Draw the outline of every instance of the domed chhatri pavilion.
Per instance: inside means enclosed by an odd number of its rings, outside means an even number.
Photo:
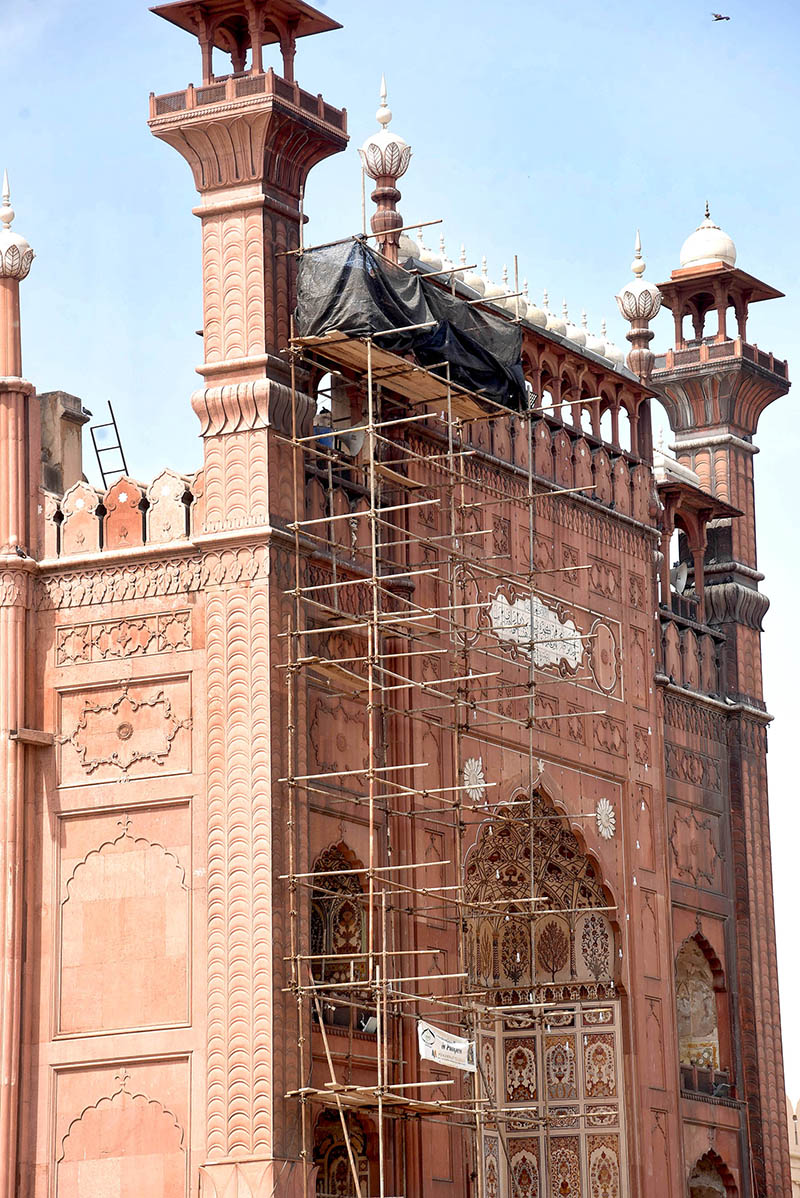
[[[0,1198],[687,1198],[775,1198],[790,1192],[772,896],[760,640],[767,600],[757,562],[753,487],[759,415],[789,390],[787,364],[747,340],[749,305],[781,294],[740,268],[733,242],[706,213],[666,282],[649,283],[638,233],[631,276],[615,297],[628,329],[625,353],[582,311],[533,292],[514,264],[493,270],[429,225],[408,229],[398,208],[413,149],[395,131],[384,82],[376,130],[362,142],[361,165],[372,190],[371,230],[317,247],[304,234],[303,194],[309,170],[348,145],[346,114],[294,80],[296,41],[339,27],[302,0],[178,0],[153,11],[200,42],[201,81],[150,100],[150,131],[186,159],[197,189],[202,242],[203,362],[191,403],[200,423],[203,457],[189,472],[173,463],[150,481],[105,466],[99,490],[84,476],[81,399],[63,392],[38,393],[22,374],[19,302],[34,252],[17,230],[6,178],[0,210],[0,732],[3,996],[0,1011]],[[666,409],[673,444],[652,447],[651,405]]]

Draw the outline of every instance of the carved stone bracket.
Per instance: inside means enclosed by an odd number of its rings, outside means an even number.
[[[22,607],[27,605],[29,598],[29,581],[30,575],[25,569],[0,569],[0,607]]]
[[[762,622],[770,603],[769,598],[761,592],[733,581],[709,586],[705,592],[708,622],[712,624],[737,623],[762,632]]]

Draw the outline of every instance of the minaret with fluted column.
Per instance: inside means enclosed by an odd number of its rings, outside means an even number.
[[[306,177],[313,166],[347,146],[346,114],[299,86],[293,75],[296,39],[338,28],[336,23],[300,0],[206,0],[162,5],[155,12],[199,39],[203,82],[184,91],[151,97],[150,128],[154,135],[176,149],[190,165],[200,200],[194,211],[201,221],[204,362],[197,368],[204,382],[191,399],[203,436],[205,518],[197,542],[209,558],[240,549],[257,563],[244,586],[233,588],[210,572],[205,592],[207,829],[208,962],[205,1147],[199,1182],[201,1198],[282,1198],[300,1193],[311,1162],[302,1160],[301,1130],[284,1096],[296,1075],[296,1002],[288,992],[285,885],[279,878],[287,873],[287,744],[288,700],[282,649],[294,576],[285,526],[293,517],[293,485],[301,506],[305,499],[292,467],[291,433],[309,433],[315,407],[301,363],[296,367],[293,402],[289,350]],[[230,53],[232,72],[221,80],[212,74],[212,50]],[[279,46],[283,69],[264,68],[264,52],[274,43]]]
[[[696,472],[704,489],[742,512],[737,518],[716,520],[709,529],[705,568],[705,619],[725,632],[726,701],[729,705],[729,791],[739,984],[738,1013],[742,1044],[741,1067],[756,1198],[788,1193],[790,1185],[785,1129],[782,1052],[774,919],[766,767],[766,729],[770,719],[765,709],[761,673],[761,622],[770,602],[758,587],[763,578],[757,564],[754,478],[755,437],[762,411],[789,390],[788,365],[746,340],[749,304],[780,297],[780,292],[739,268],[733,240],[713,221],[707,204],[704,218],[682,247],[679,267],[659,287],[664,303],[674,314],[675,346],[656,359],[652,375],[675,436],[674,448],[680,463]],[[735,316],[737,335],[728,333],[729,309]],[[706,322],[713,312],[716,318],[710,329]]]
[[[12,228],[15,213],[10,203],[8,179],[5,174],[0,212],[0,876],[3,882],[0,892],[0,1181],[0,1198],[12,1198],[17,1193],[16,1173],[22,961],[23,797],[25,778],[25,749],[16,732],[24,726],[26,682],[26,627],[34,563],[28,554],[32,539],[32,444],[38,444],[38,415],[32,404],[33,386],[22,378],[19,287],[29,272],[34,254],[28,242]]]

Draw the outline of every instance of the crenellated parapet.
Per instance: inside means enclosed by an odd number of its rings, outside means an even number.
[[[197,521],[201,486],[198,476],[190,477],[165,469],[147,486],[123,475],[104,491],[100,491],[84,480],[76,483],[60,498],[48,495],[44,508],[44,541],[56,557],[83,556],[166,544],[189,539]]]

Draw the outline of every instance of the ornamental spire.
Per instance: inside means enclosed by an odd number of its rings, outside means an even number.
[[[616,297],[620,313],[633,326],[626,336],[632,347],[627,359],[628,368],[645,383],[650,379],[655,359],[649,345],[654,335],[647,323],[656,316],[661,307],[662,299],[659,289],[643,278],[646,267],[642,254],[640,233],[637,228],[635,243],[635,251],[631,269],[635,277],[633,281],[626,283]]]
[[[407,170],[411,155],[411,149],[404,139],[392,132],[388,128],[393,115],[388,105],[385,76],[381,76],[380,107],[375,115],[381,129],[365,141],[359,152],[365,173],[377,183],[371,197],[378,209],[371,219],[372,231],[379,236],[378,245],[380,252],[393,261],[398,262],[399,231],[404,221],[396,208],[401,195],[396,186],[397,181]]]
[[[2,206],[0,206],[0,260],[0,278],[13,278],[20,281],[28,275],[34,255],[33,251],[25,238],[10,229],[16,214],[10,202],[10,190],[7,170],[4,169],[2,189]]]

